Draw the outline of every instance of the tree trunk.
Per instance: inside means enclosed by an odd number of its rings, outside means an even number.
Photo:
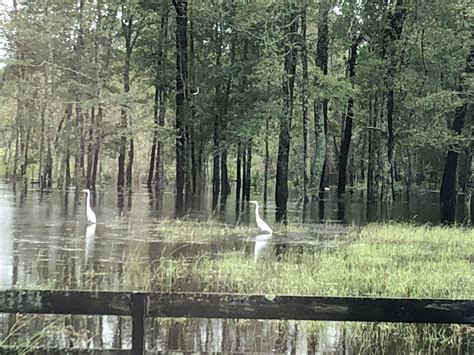
[[[220,132],[220,138],[222,147],[220,168],[221,166],[221,204],[225,202],[227,198],[230,193],[230,185],[228,177],[227,160],[228,153],[226,145],[227,145],[225,136],[227,127],[226,118],[227,113],[229,108],[231,87],[231,76],[228,77],[226,84],[225,95],[222,101],[222,106],[220,110],[220,115],[221,119],[220,124],[221,131]],[[234,44],[232,41],[231,49],[232,65],[234,61]]]
[[[78,147],[74,156],[74,183],[76,188],[82,185],[84,176],[84,156],[85,152],[84,121],[84,117],[83,115],[80,94],[76,92],[76,103],[75,107],[76,121],[76,129],[77,137],[76,142]]]
[[[192,0],[189,0],[189,85],[191,94],[189,97],[189,101],[191,117],[191,122],[190,126],[191,134],[191,191],[194,196],[199,192],[198,184],[200,173],[200,166],[198,163],[201,158],[196,155],[200,153],[199,150],[198,133],[197,135],[198,128],[196,124],[197,121],[196,116],[196,108],[195,101],[199,92],[199,91],[196,85],[195,58],[194,20]]]
[[[132,177],[132,173],[134,158],[134,140],[133,135],[130,139],[130,142],[128,154],[128,162],[126,170],[126,183],[127,187],[131,187],[133,181]]]
[[[186,120],[186,108],[187,104],[186,100],[187,88],[188,64],[187,41],[187,0],[172,0],[176,11],[176,132],[177,130],[176,144],[176,209],[181,210],[183,206],[184,189],[186,168]]]
[[[242,202],[245,201],[246,191],[247,171],[247,159],[246,148],[246,144],[243,144],[241,152],[242,156],[242,193],[241,198]]]
[[[387,141],[387,153],[389,168],[389,173],[390,193],[391,201],[395,199],[394,181],[395,167],[394,155],[395,143],[395,139],[393,123],[393,119],[395,108],[394,87],[395,89],[395,78],[397,63],[396,41],[400,39],[403,28],[405,16],[404,0],[398,0],[393,11],[389,17],[390,23],[386,35],[386,39],[388,42],[388,62],[386,78],[387,94],[387,101],[386,105],[387,113],[387,128],[388,132]]]
[[[284,45],[284,74],[282,91],[284,103],[284,112],[280,120],[280,126],[278,150],[275,197],[276,205],[276,222],[286,221],[288,193],[288,170],[290,146],[290,132],[293,113],[294,86],[295,80],[297,57],[297,50],[294,44],[294,39],[297,29],[297,24],[295,12],[292,10],[287,22],[291,24],[286,27],[286,41]]]
[[[214,125],[213,144],[213,176],[212,181],[213,187],[212,192],[213,190],[212,199],[212,206],[213,210],[217,205],[217,202],[219,197],[220,189],[220,165],[219,142],[219,118],[217,112],[215,115]],[[216,86],[216,97],[217,95],[217,88]]]
[[[123,191],[125,184],[125,177],[127,180],[127,186],[131,185],[131,166],[129,161],[127,169],[127,176],[125,176],[125,164],[127,144],[128,113],[127,104],[123,104],[121,110],[121,121],[120,128],[121,132],[118,162],[117,191]],[[125,51],[123,71],[122,75],[123,77],[123,87],[124,93],[128,101],[128,95],[130,91],[130,70],[132,50],[132,31],[133,15],[128,15],[128,18],[124,22],[125,12],[122,15],[122,28],[124,32],[125,46]],[[133,140],[130,144],[133,145]]]
[[[308,142],[308,90],[307,90],[309,79],[308,71],[307,54],[306,18],[306,8],[304,8],[301,18],[302,45],[301,46],[302,80],[301,88],[302,104],[303,148],[303,155],[302,159],[303,163],[303,201],[307,203],[308,197],[308,180],[309,182],[307,171]],[[266,140],[266,150],[268,143]]]
[[[72,105],[71,103],[67,105],[66,112],[66,150],[64,159],[65,171],[65,187],[68,188],[71,184],[70,158],[70,152],[69,148],[70,142],[70,131],[72,115]]]
[[[311,172],[310,189],[312,197],[315,198],[319,189],[321,199],[323,197],[320,191],[324,191],[324,181],[326,166],[327,145],[328,105],[328,99],[315,99],[313,104],[314,110],[315,143],[315,147],[311,163]],[[316,58],[316,65],[320,70],[322,75],[327,75],[328,71],[328,48],[329,42],[328,15],[329,9],[325,7],[322,11],[322,17],[321,22],[318,27],[318,36]],[[316,76],[316,84],[320,86],[320,79]]]
[[[17,84],[16,112],[15,119],[15,148],[13,166],[13,177],[16,181],[18,177],[18,168],[20,156],[20,152],[21,128],[23,117],[23,101],[22,99],[24,95],[23,92],[23,85],[22,81],[24,76],[24,69],[18,65],[14,67],[16,68],[15,73],[18,81]],[[15,59],[23,59],[23,56],[21,52],[21,43],[14,42],[15,48],[16,50]],[[17,5],[18,5],[16,0],[13,0],[14,15],[16,15],[18,10]]]
[[[96,120],[95,107],[91,107],[91,119],[89,127],[89,134],[87,154],[87,159],[86,180],[86,184],[87,188],[92,189],[92,176],[94,161],[94,152],[95,138],[94,127],[96,127]]]
[[[448,152],[445,162],[445,166],[440,191],[441,219],[445,224],[453,224],[455,220],[456,198],[456,178],[459,150],[456,143]],[[469,84],[466,80],[467,76],[474,72],[473,60],[474,58],[474,47],[471,47],[467,57],[467,62],[464,71],[466,75],[461,77],[461,83],[459,91],[459,97],[464,100],[464,104],[456,109],[452,129],[455,136],[459,136],[462,132],[466,119],[472,120],[472,115],[469,98]],[[474,29],[471,32],[471,41],[474,37]],[[473,150],[471,141],[471,151]],[[470,184],[473,183],[471,179]]]
[[[339,162],[339,167],[338,188],[337,193],[339,199],[344,195],[345,191],[347,176],[347,167],[350,145],[352,137],[352,128],[353,112],[354,100],[352,97],[348,99],[347,110],[344,127],[344,134],[341,143]],[[357,61],[357,52],[360,39],[358,38],[353,38],[348,63],[348,70],[349,80],[352,82],[355,76],[355,69]]]
[[[374,102],[372,105],[372,100],[370,100],[370,106],[369,110],[370,114],[370,124],[371,128],[369,128],[367,133],[368,135],[367,153],[368,157],[367,172],[367,203],[371,203],[375,201],[374,184],[374,174],[376,159],[375,155],[374,140],[374,130],[377,125],[377,115],[376,111],[377,103],[377,96],[375,96]]]
[[[221,170],[221,203],[225,203],[226,200],[229,194],[230,187],[229,184],[228,176],[227,163],[227,149],[223,149],[222,153],[221,154],[221,164],[220,162]]]
[[[441,217],[444,223],[451,224],[455,222],[456,198],[456,177],[459,152],[455,149],[450,149],[446,157],[444,171],[440,191]],[[465,121],[468,104],[464,104],[464,105],[456,109],[455,117],[452,128],[453,132],[457,135],[461,134]]]
[[[108,36],[105,42],[99,41],[95,41],[95,49],[96,77],[97,83],[96,98],[98,102],[95,127],[95,139],[93,145],[93,160],[90,185],[91,189],[95,189],[95,187],[97,182],[99,159],[101,144],[103,134],[102,125],[103,119],[102,88],[104,85],[104,71],[108,70],[112,54],[112,44],[111,46],[112,36]],[[103,5],[103,0],[97,0],[96,5],[96,25],[97,29],[102,30],[106,33],[105,30],[110,30],[107,26],[104,30],[102,23],[103,13],[102,15]],[[102,48],[106,47],[106,53],[104,57],[102,55]],[[115,15],[117,10],[116,9],[114,15]]]
[[[250,140],[247,145],[247,151],[246,168],[246,172],[245,174],[246,178],[244,182],[245,201],[249,201],[250,200],[251,180],[251,171],[252,151],[252,143]]]
[[[263,190],[264,198],[264,205],[268,204],[267,203],[268,194],[269,162],[269,120],[268,116],[266,116],[265,121],[265,151],[264,182],[264,192]]]
[[[82,185],[84,176],[84,165],[85,145],[84,122],[84,117],[81,102],[82,98],[82,94],[79,88],[77,88],[74,93],[75,101],[76,101],[75,108],[76,119],[75,132],[77,138],[76,141],[76,152],[74,155],[74,183],[77,188]],[[85,0],[79,0],[78,8],[79,14],[79,24],[77,32],[77,39],[74,50],[76,55],[76,64],[75,71],[80,72],[81,70],[81,65],[83,57],[83,50],[85,45],[84,38],[84,32],[83,15],[85,3]],[[74,74],[75,81],[80,85],[83,81],[81,76]]]
[[[163,176],[164,166],[164,148],[163,150],[164,145],[163,141],[158,137],[156,152],[155,178],[155,184],[158,189],[163,187],[162,186],[164,178]],[[165,90],[160,90],[159,95],[158,120],[158,127],[165,127],[166,99],[166,94]]]
[[[220,164],[221,170],[221,193],[220,202],[221,206],[226,204],[227,196],[228,198],[230,188],[229,187],[228,173],[227,164],[227,151],[228,150],[224,149],[221,155],[221,160]]]
[[[26,129],[25,138],[22,143],[22,145],[21,150],[23,154],[22,155],[23,160],[20,169],[20,173],[22,180],[26,180],[27,168],[29,163],[28,158],[29,160],[29,149],[30,135],[31,129],[32,128],[28,127]]]
[[[48,189],[52,188],[52,178],[53,180],[52,174],[53,160],[52,156],[50,139],[48,138],[47,144],[47,148],[45,164],[43,172],[43,177],[44,187]]]
[[[40,138],[39,157],[38,178],[39,185],[40,191],[43,191],[44,186],[43,185],[43,158],[44,154],[45,138],[45,108],[44,106],[40,113],[41,119],[41,129]],[[46,81],[44,85],[47,85]]]
[[[242,173],[242,144],[239,142],[237,146],[237,150],[236,171],[236,200],[237,204],[240,200],[240,198],[242,179],[241,181]]]
[[[102,136],[102,132],[101,127],[102,125],[103,111],[101,103],[99,103],[97,115],[96,120],[96,125],[97,129],[94,143],[93,152],[93,163],[91,175],[91,188],[95,190],[95,186],[97,182],[97,176],[99,157],[100,148]],[[100,98],[100,93],[99,96]]]
[[[222,104],[221,83],[216,81],[215,87],[214,108],[215,112],[214,117],[213,150],[213,194],[212,198],[213,204],[213,209],[216,207],[220,192],[221,182],[221,141],[222,109]],[[215,68],[221,68],[222,42],[221,34],[219,33],[220,29],[219,23],[215,23],[215,41],[216,45],[215,49],[216,59]]]
[[[149,168],[147,182],[147,188],[151,189],[154,175],[154,171],[156,163],[155,161],[156,155],[157,146],[158,138],[158,113],[159,91],[158,85],[155,81],[154,107],[153,108],[154,126],[155,126],[153,134],[153,141],[151,149]]]
[[[470,139],[471,141],[470,146],[468,149],[468,169],[466,182],[465,197],[464,203],[465,205],[465,220],[468,225],[472,225],[472,196],[474,188],[474,126],[474,115],[472,111],[472,105],[469,110]]]

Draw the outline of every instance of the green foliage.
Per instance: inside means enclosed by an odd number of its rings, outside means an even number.
[[[1,84],[0,143],[4,148],[18,146],[20,160],[22,143],[28,141],[30,160],[39,162],[48,142],[54,142],[54,162],[63,161],[67,151],[87,150],[80,143],[90,139],[87,131],[102,132],[102,171],[114,172],[121,134],[133,136],[137,145],[136,170],[145,171],[148,165],[150,146],[155,128],[153,107],[155,86],[164,91],[165,128],[159,128],[158,136],[165,144],[165,165],[170,166],[174,160],[174,108],[176,71],[175,10],[171,2],[140,0],[125,3],[111,0],[85,2],[82,11],[75,2],[54,0],[47,3],[23,2],[15,9],[4,9],[1,34],[5,42]],[[216,116],[222,114],[221,148],[235,153],[237,143],[255,141],[255,162],[261,162],[263,151],[260,145],[265,135],[265,123],[268,119],[272,164],[276,155],[278,125],[284,111],[282,92],[284,45],[289,44],[298,48],[298,58],[293,120],[290,181],[301,178],[302,124],[301,94],[302,76],[300,57],[302,42],[293,43],[285,33],[288,4],[284,2],[219,2],[208,0],[188,2],[188,56],[190,68],[190,92],[186,93],[192,101],[192,128],[195,146],[203,146],[204,161],[211,157],[212,133]],[[376,126],[378,156],[383,156],[387,131],[385,114],[388,59],[387,31],[394,5],[370,1],[362,2],[325,0],[315,3],[304,1],[292,5],[296,11],[305,11],[307,24],[309,124],[309,156],[319,155],[314,139],[313,100],[329,99],[329,119],[327,146],[330,170],[337,162],[337,148],[348,98],[355,98],[352,155],[367,157],[367,135]],[[464,147],[450,131],[454,109],[469,99],[459,91],[472,92],[472,77],[463,73],[471,39],[472,8],[467,0],[449,2],[437,1],[405,2],[404,29],[398,42],[389,45],[396,48],[394,85],[395,93],[394,127],[396,144],[395,158],[403,174],[407,173],[402,152],[411,149],[417,161],[429,161],[438,177],[443,165],[438,163],[450,146]],[[318,28],[327,19],[329,31],[329,73],[325,76],[315,63],[318,40]],[[127,95],[123,94],[124,36],[128,19],[132,25],[131,92]],[[361,36],[355,79],[351,82],[346,78],[348,49],[355,36]],[[126,107],[130,120],[126,129],[120,126],[121,107]],[[93,122],[92,110],[101,105],[104,113],[101,123]],[[67,123],[65,111],[71,105],[72,113]],[[296,38],[301,35],[300,16],[296,16],[299,26]],[[419,173],[424,167],[416,164],[411,168]],[[83,117],[75,115],[78,103]],[[354,161],[350,161],[353,171],[359,168]]]

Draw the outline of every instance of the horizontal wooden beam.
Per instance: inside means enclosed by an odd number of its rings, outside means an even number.
[[[60,291],[26,290],[0,291],[0,313],[32,313],[109,315],[132,316],[132,308],[137,309],[136,300],[141,298],[146,306],[145,317],[227,318],[256,319],[330,320],[339,321],[389,322],[416,323],[443,323],[474,324],[474,300],[416,299],[350,297],[326,297],[259,295],[200,293],[142,293],[110,292]],[[136,304],[133,308],[132,298]]]
[[[113,349],[90,349],[68,348],[46,348],[40,347],[32,349],[19,346],[5,347],[0,346],[0,354],[5,355],[19,355],[27,353],[30,353],[46,355],[62,355],[64,354],[73,355],[77,354],[80,355],[133,355],[131,350]],[[150,352],[145,352],[145,354],[153,354]]]

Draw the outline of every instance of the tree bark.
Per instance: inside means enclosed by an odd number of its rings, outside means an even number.
[[[456,196],[456,179],[459,151],[457,144],[454,144],[449,150],[445,160],[445,165],[441,184],[440,193],[441,218],[443,223],[451,224],[455,223]],[[466,119],[472,120],[472,115],[471,104],[469,98],[469,84],[466,80],[466,77],[474,72],[474,67],[473,63],[474,57],[474,48],[471,43],[471,47],[467,57],[467,62],[464,71],[466,75],[461,77],[461,84],[459,90],[459,96],[464,102],[462,106],[457,107],[453,124],[451,128],[455,136],[459,136],[462,132]],[[471,30],[471,40],[474,38],[474,27]],[[471,141],[471,151],[473,150]],[[469,185],[472,186],[472,180]],[[472,172],[470,178],[472,179]]]
[[[99,158],[100,149],[102,136],[102,128],[101,130],[102,125],[103,113],[102,104],[99,102],[97,115],[96,120],[96,125],[97,129],[95,139],[93,151],[93,163],[91,177],[91,188],[95,190],[95,188],[97,181],[97,177]],[[100,93],[99,96],[100,98]]]
[[[242,189],[241,202],[245,201],[246,193],[246,189],[247,183],[246,185],[247,177],[247,163],[246,144],[243,144],[241,148],[242,160]]]
[[[268,193],[268,189],[269,167],[269,120],[268,116],[266,116],[265,121],[265,151],[264,182],[264,189],[263,193],[264,197],[264,205],[268,204],[267,203]]]
[[[95,137],[96,133],[94,131],[94,127],[96,127],[96,118],[95,107],[91,107],[91,119],[89,127],[89,134],[87,154],[87,159],[86,180],[86,184],[87,188],[92,189],[92,176],[94,161],[94,153]]]
[[[154,98],[153,115],[154,119],[153,119],[155,127],[154,129],[153,138],[150,157],[149,168],[147,180],[147,187],[151,190],[154,175],[154,171],[156,163],[155,161],[156,155],[157,146],[158,138],[158,112],[159,90],[158,85],[155,81],[155,91]]]
[[[184,189],[186,168],[186,120],[186,111],[187,101],[186,103],[188,68],[187,37],[187,0],[172,0],[176,11],[176,127],[177,136],[176,139],[176,209],[181,210],[183,206]]]
[[[66,111],[66,148],[64,160],[65,170],[65,186],[66,188],[70,186],[71,182],[70,160],[70,152],[69,148],[70,142],[70,131],[72,115],[72,105],[70,102],[67,106]]]
[[[214,124],[213,143],[213,176],[212,181],[213,185],[212,204],[213,210],[217,206],[217,202],[219,197],[220,189],[220,165],[219,142],[219,136],[220,122],[217,111],[215,114]],[[216,86],[216,97],[218,90]]]
[[[395,167],[394,153],[395,145],[395,139],[393,119],[395,108],[395,96],[394,92],[395,84],[395,79],[397,63],[396,41],[400,40],[403,28],[405,16],[404,0],[398,0],[393,11],[389,17],[390,22],[387,35],[386,36],[388,43],[388,63],[386,79],[387,91],[387,101],[386,105],[387,113],[387,128],[388,132],[387,141],[387,154],[389,166],[389,172],[391,200],[395,199],[394,181]]]
[[[252,152],[252,143],[250,140],[247,145],[247,151],[246,168],[246,172],[245,177],[246,175],[246,180],[244,181],[245,201],[249,201],[250,200],[251,182],[251,172]]]
[[[133,182],[132,176],[134,157],[134,139],[133,134],[130,139],[129,149],[128,154],[128,161],[126,171],[126,183],[127,187],[131,187]]]
[[[455,146],[449,150],[445,160],[445,166],[441,184],[440,193],[441,217],[443,223],[449,224],[453,224],[455,220],[456,202],[456,177],[459,154]],[[460,135],[465,124],[466,112],[469,104],[465,104],[456,109],[454,123],[453,121],[452,129],[455,135]]]
[[[117,191],[123,191],[125,184],[125,178],[127,178],[127,186],[131,185],[131,167],[127,169],[127,176],[125,176],[125,164],[127,145],[128,112],[127,104],[123,104],[121,110],[121,115],[120,132],[121,130],[118,162]],[[122,28],[124,32],[125,46],[125,50],[124,63],[122,75],[124,93],[127,98],[130,91],[130,70],[132,50],[132,31],[133,15],[129,14],[125,21],[124,17],[128,15],[122,12]]]
[[[375,164],[376,156],[375,158],[374,137],[374,129],[368,129],[367,136],[368,134],[367,153],[368,158],[367,171],[367,203],[371,203],[375,201],[374,184],[374,174]],[[372,103],[371,99],[369,105],[370,119],[370,126],[376,128],[377,126],[377,118],[376,114],[377,100],[376,96]]]
[[[351,96],[348,101],[344,127],[344,134],[341,143],[339,162],[338,191],[337,192],[338,198],[341,198],[345,192],[347,177],[347,167],[350,145],[352,137],[352,130],[353,112],[354,100]],[[357,54],[360,38],[353,38],[348,63],[348,70],[349,80],[352,82],[355,76],[355,69],[357,61]]]
[[[308,143],[308,87],[309,77],[308,73],[307,50],[306,10],[304,7],[301,17],[301,29],[302,37],[301,52],[302,74],[301,94],[302,98],[302,109],[303,151],[303,155],[302,159],[303,163],[303,201],[307,203],[308,197],[308,182],[309,180],[307,172]],[[266,142],[266,149],[267,147],[267,140]]]
[[[284,112],[280,120],[280,126],[278,150],[277,162],[276,183],[275,197],[276,205],[276,213],[275,217],[277,222],[286,221],[288,193],[288,170],[290,146],[290,136],[291,124],[293,113],[294,93],[294,89],[297,59],[297,50],[294,44],[294,35],[297,30],[296,14],[292,10],[290,15],[287,19],[290,24],[286,26],[286,41],[284,45],[284,74],[282,90],[284,103]]]
[[[158,137],[156,152],[155,178],[155,185],[158,189],[162,188],[164,178],[163,174],[164,170],[164,145],[163,140]],[[165,125],[166,101],[166,91],[161,89],[159,93],[158,116],[158,126],[163,128]]]
[[[82,92],[77,88],[74,93],[75,101],[76,126],[75,133],[77,138],[76,141],[76,152],[74,155],[74,183],[77,189],[83,182],[84,174],[85,135],[84,137],[84,119],[82,106],[81,102],[82,98]],[[74,49],[76,60],[76,64],[75,71],[79,72],[81,69],[81,65],[83,57],[83,50],[85,45],[84,36],[83,11],[84,13],[85,0],[79,0],[78,8],[79,14],[79,26],[77,32],[77,38]],[[75,74],[75,79],[78,85],[83,82],[82,78]]]
[[[220,81],[215,83],[214,112],[214,121],[213,144],[213,178],[212,180],[213,186],[212,205],[213,209],[217,206],[217,202],[219,197],[221,184],[221,133],[222,115],[221,102],[222,98]],[[215,68],[221,68],[222,44],[222,40],[220,32],[220,23],[215,23],[215,42],[216,46],[215,49],[216,59]]]
[[[319,189],[319,196],[323,198],[321,191],[324,191],[324,181],[326,166],[327,144],[328,106],[328,100],[324,98],[322,99],[315,99],[313,103],[314,111],[315,143],[315,147],[311,163],[311,172],[310,189],[312,198],[316,197]],[[328,18],[329,8],[325,7],[322,11],[322,17],[321,22],[318,26],[318,36],[316,56],[315,62],[322,75],[327,75],[328,71],[328,53],[329,37]],[[316,84],[320,86],[320,79],[316,77]]]
[[[241,142],[238,142],[237,149],[236,171],[236,202],[238,203],[240,200],[241,189],[242,181],[242,146]]]
[[[472,196],[474,189],[474,115],[472,111],[472,107],[471,105],[469,110],[470,134],[470,146],[468,149],[468,156],[469,154],[468,163],[468,170],[466,182],[465,197],[464,203],[465,205],[465,220],[468,225],[472,225],[473,222],[472,217]]]

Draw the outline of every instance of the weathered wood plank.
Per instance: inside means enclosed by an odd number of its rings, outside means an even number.
[[[6,290],[0,292],[0,312],[7,313],[15,313],[13,312],[26,313],[55,314],[75,314],[92,315],[94,314],[131,316],[131,293],[117,292],[98,292],[76,291],[58,291],[36,290]]]
[[[24,313],[119,315],[131,316],[132,297],[144,297],[149,307],[144,313],[147,317],[227,318],[260,319],[328,320],[341,321],[391,322],[420,323],[445,323],[474,324],[474,300],[412,299],[341,297],[323,297],[227,294],[195,293],[135,293],[113,292],[49,291],[0,290],[0,312],[7,313],[17,312]]]
[[[384,322],[423,323],[449,323],[474,324],[474,301],[464,300],[408,299],[376,298],[338,297],[273,296],[253,295],[182,293],[150,294],[149,315],[153,317],[176,317],[270,319],[321,320],[347,321]]]
[[[147,315],[148,297],[144,294],[132,294],[132,301],[131,305],[132,315],[132,355],[140,355],[144,353],[145,345],[145,320]]]
[[[15,348],[0,347],[0,354],[5,355],[21,355],[27,353],[38,355],[73,355],[77,354],[88,355],[132,355],[132,352],[130,350],[116,349],[90,349],[68,348],[43,348],[39,347],[32,350],[31,348],[24,348],[20,346]],[[147,352],[146,354],[152,354]]]
[[[109,355],[133,355],[132,350],[120,349],[92,349],[70,348],[46,348],[40,347],[31,349],[30,347],[17,347],[14,349],[0,346],[0,355],[24,355],[25,353],[39,355]],[[188,354],[196,354],[196,351],[186,350],[167,350],[165,354],[177,354],[181,355]],[[148,355],[153,355],[164,354],[160,351],[144,351],[143,354]]]

